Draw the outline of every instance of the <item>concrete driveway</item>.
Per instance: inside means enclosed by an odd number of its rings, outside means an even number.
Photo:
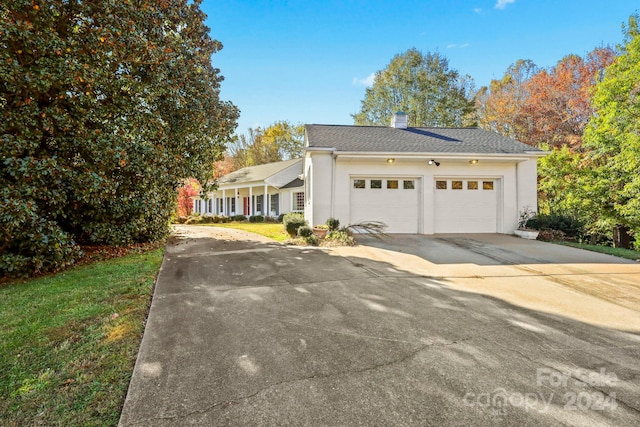
[[[167,247],[144,337],[121,418],[121,426],[226,425],[519,425],[575,425],[614,426],[637,425],[640,418],[640,312],[640,264],[597,254],[497,235],[395,236],[382,242],[361,238],[359,247],[325,250],[283,246],[236,230],[181,226],[177,230],[182,236]]]

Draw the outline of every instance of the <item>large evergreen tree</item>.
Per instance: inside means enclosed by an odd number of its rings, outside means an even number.
[[[356,125],[369,125],[388,126],[394,113],[400,111],[407,113],[409,127],[436,127],[473,125],[474,107],[472,100],[472,79],[468,76],[462,76],[455,70],[449,69],[448,60],[439,54],[428,53],[424,54],[414,48],[400,54],[396,55],[385,69],[377,72],[372,87],[366,89],[365,97],[361,102],[361,110],[352,116]]]
[[[194,177],[207,183],[212,176],[211,162],[219,158],[235,127],[238,111],[233,105],[219,100],[220,73],[211,65],[211,55],[221,48],[221,44],[210,38],[198,0],[107,0],[93,1],[71,0],[2,0],[0,14],[0,163],[0,275],[56,269],[78,256],[76,242],[119,244],[158,239],[167,233],[169,218],[175,207],[177,187],[185,177]]]

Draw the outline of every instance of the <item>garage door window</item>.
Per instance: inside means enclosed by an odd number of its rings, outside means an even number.
[[[382,180],[371,180],[370,183],[370,188],[373,189],[381,189],[382,187]]]
[[[447,188],[447,181],[442,180],[438,180],[437,182],[436,180],[436,189],[442,190],[446,190]]]
[[[467,189],[470,190],[478,190],[478,182],[476,181],[467,181]]]
[[[398,189],[398,180],[387,180],[387,189]]]
[[[362,179],[356,179],[355,181],[354,179],[353,185],[355,189],[362,189],[366,188],[366,181]]]
[[[415,187],[415,182],[412,180],[404,180],[403,183],[403,188],[406,190],[413,190]]]
[[[483,181],[483,190],[492,190],[494,189],[494,185],[493,181]]]
[[[453,182],[452,180],[452,189],[455,190],[462,190],[463,188],[462,181],[458,181],[454,180]]]

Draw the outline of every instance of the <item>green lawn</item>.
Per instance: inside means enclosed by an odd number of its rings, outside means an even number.
[[[286,232],[282,223],[264,223],[234,222],[232,223],[203,224],[203,225],[237,229],[259,234],[277,241],[284,241],[290,238]]]
[[[0,285],[0,416],[0,426],[47,425],[76,426],[116,426],[119,418],[138,350],[155,278],[162,260],[163,250],[157,249],[146,253],[131,255],[78,267],[50,276]]]
[[[594,245],[579,243],[571,242],[558,241],[554,242],[554,243],[597,252],[633,260],[640,260],[640,252],[638,251],[628,249],[609,247],[611,246]]]

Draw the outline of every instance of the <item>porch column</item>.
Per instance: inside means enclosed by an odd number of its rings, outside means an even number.
[[[253,214],[253,209],[252,196],[253,198],[252,192],[252,188],[250,185],[249,190],[248,209],[249,216],[252,216]]]
[[[263,212],[263,216],[266,217],[270,215],[269,197],[268,194],[268,186],[266,183],[264,186]]]
[[[237,187],[235,188],[234,188],[235,206],[234,214],[237,215],[239,211],[239,194],[238,196],[239,191]]]
[[[222,215],[226,215],[226,209],[227,211],[226,202],[226,198],[225,189],[222,189],[222,196],[223,204],[222,208],[223,210]]]

